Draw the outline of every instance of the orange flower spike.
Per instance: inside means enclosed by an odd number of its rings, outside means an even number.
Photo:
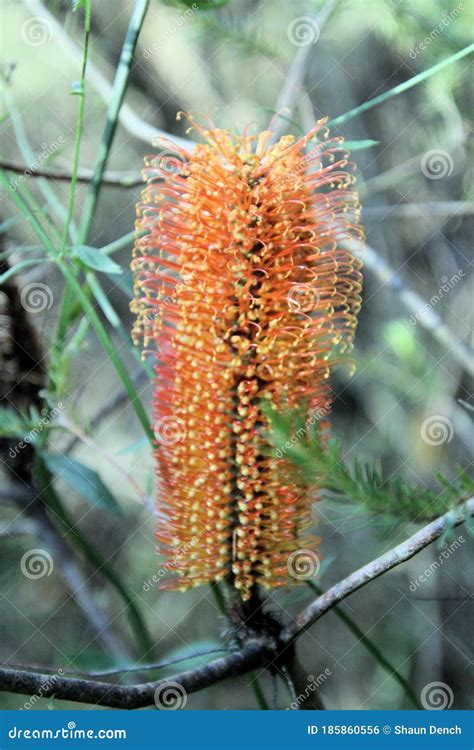
[[[143,339],[145,347],[153,344],[157,352],[154,408],[159,506],[163,516],[156,534],[174,574],[165,586],[182,589],[228,578],[245,599],[249,599],[256,584],[269,588],[294,582],[286,565],[292,552],[315,545],[307,531],[312,524],[310,492],[290,479],[285,457],[277,458],[269,451],[264,437],[269,425],[262,404],[269,403],[277,410],[302,407],[308,414],[326,414],[331,400],[328,379],[334,365],[350,352],[360,303],[361,277],[359,261],[344,247],[363,236],[358,221],[358,203],[341,138],[330,140],[322,120],[307,136],[297,141],[290,135],[269,146],[270,132],[255,137],[237,137],[226,131],[195,126],[206,141],[190,154],[173,146],[173,156],[147,157],[145,172],[148,183],[138,207],[137,229],[149,232],[136,241],[132,268],[135,275],[134,340]]]

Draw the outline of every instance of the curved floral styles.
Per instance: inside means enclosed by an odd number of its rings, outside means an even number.
[[[352,345],[361,292],[360,263],[342,244],[363,237],[358,221],[358,200],[342,138],[330,138],[323,120],[300,141],[288,135],[272,146],[270,130],[255,136],[236,136],[224,130],[204,128],[191,121],[205,141],[190,154],[170,144],[168,152],[145,159],[146,186],[138,207],[137,230],[149,232],[136,241],[132,268],[135,276],[134,337],[156,352],[155,425],[177,424],[172,439],[157,438],[156,453],[160,518],[157,538],[169,558],[172,574],[166,585],[179,590],[226,578],[241,592],[242,599],[249,599],[256,583],[268,588],[297,582],[288,572],[288,558],[295,551],[314,547],[316,541],[308,532],[312,524],[310,495],[289,472],[285,456],[274,457],[264,436],[268,425],[264,404],[279,410],[297,407],[309,417],[315,411],[326,414],[330,396],[328,379],[335,364],[346,361]]]

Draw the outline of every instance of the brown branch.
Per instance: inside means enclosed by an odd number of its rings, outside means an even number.
[[[333,607],[348,596],[388,571],[413,557],[439,537],[448,526],[457,526],[463,523],[468,515],[474,515],[474,498],[470,498],[453,516],[453,511],[448,512],[425,526],[419,531],[405,541],[356,571],[333,586],[302,611],[282,632],[282,641],[291,643],[302,634]]]
[[[4,170],[27,176],[37,178],[43,178],[60,181],[71,181],[73,177],[72,172],[67,170],[49,169],[43,169],[32,166],[21,164],[17,162],[2,160],[0,165]],[[115,171],[106,171],[102,178],[102,184],[123,188],[127,188],[139,186],[143,186],[144,182],[142,177],[139,173],[135,173]],[[79,168],[77,176],[77,181],[83,183],[90,183],[93,178],[93,171],[85,168]]]
[[[160,681],[126,686],[56,675],[53,681],[50,674],[8,668],[0,669],[0,691],[25,694],[38,694],[44,697],[54,696],[58,699],[125,709],[134,709],[154,705],[156,692],[172,683],[187,694],[201,690],[228,678],[245,674],[256,669],[270,668],[291,652],[294,641],[338,603],[373,580],[411,558],[439,537],[447,527],[461,525],[468,515],[474,515],[474,498],[470,498],[455,514],[450,511],[424,527],[404,542],[379,557],[333,586],[300,613],[295,620],[283,629],[275,645],[271,646],[269,640],[254,639],[246,643],[239,652],[235,652],[206,664]]]
[[[279,94],[275,108],[277,115],[283,112],[290,117],[299,94],[301,96],[301,89],[309,61],[313,45],[309,43],[298,47],[295,56],[289,69],[283,86]],[[314,23],[319,35],[335,9],[338,0],[326,0],[324,5],[317,15],[307,17]],[[273,134],[272,141],[276,141],[284,132],[286,125],[285,120],[280,119],[272,125]]]
[[[47,514],[43,500],[35,491],[30,488],[17,485],[10,485],[0,493],[0,499],[10,500],[15,502],[28,517],[27,521],[30,525],[25,532],[36,535],[51,555],[55,566],[64,582],[69,593],[77,605],[82,610],[93,635],[93,639],[98,641],[112,658],[119,663],[130,659],[130,651],[120,635],[111,625],[99,604],[89,582],[90,574],[84,567],[82,562],[76,558],[72,549],[58,531]]]
[[[382,283],[390,288],[398,295],[401,302],[420,326],[430,333],[456,360],[468,373],[474,376],[474,355],[473,350],[461,341],[457,341],[457,336],[444,322],[434,309],[432,305],[417,293],[405,286],[397,272],[393,269],[375,249],[366,243],[361,247],[358,243],[350,242],[344,245],[362,260],[365,268],[370,270]]]
[[[446,217],[470,215],[474,214],[474,203],[467,201],[433,201],[421,203],[410,203],[388,204],[363,207],[363,215],[365,219],[377,220],[395,218],[419,218],[423,216],[433,216]],[[72,171],[56,169],[44,169],[7,160],[0,160],[0,167],[10,172],[34,178],[44,178],[56,181],[71,181],[73,177]],[[105,171],[101,183],[111,186],[126,189],[144,185],[144,180],[140,173],[116,171]],[[92,170],[79,167],[77,175],[78,182],[87,184],[91,182],[94,174]],[[280,130],[280,126],[276,125],[273,131]],[[171,142],[175,136],[170,136]]]
[[[59,699],[123,709],[137,709],[155,704],[155,693],[170,684],[179,685],[186,695],[205,688],[227,678],[244,674],[254,669],[261,668],[273,658],[259,642],[250,642],[240,651],[216,660],[208,664],[186,671],[168,679],[131,686],[127,686],[74,678],[58,677],[53,680],[50,674],[44,674],[8,669],[0,669],[0,690],[29,695],[38,694],[42,697],[54,696]]]

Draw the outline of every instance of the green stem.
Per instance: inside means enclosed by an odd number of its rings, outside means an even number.
[[[211,584],[210,588],[216,602],[217,607],[222,615],[227,615],[226,608],[226,604],[224,596],[222,592],[219,587],[219,583]]]
[[[32,226],[38,236],[42,241],[52,260],[56,262],[65,277],[73,295],[77,298],[93,327],[103,347],[109,356],[117,371],[128,394],[132,404],[149,440],[153,445],[155,439],[145,410],[137,392],[130,378],[123,362],[117,353],[109,336],[88,296],[75,276],[74,271],[63,258],[58,255],[50,239],[36,219],[28,205],[23,195],[19,195],[17,191],[12,191],[12,199]],[[0,180],[9,191],[10,184],[3,171],[0,169]],[[22,190],[27,193],[26,187]]]
[[[122,360],[117,353],[111,340],[108,334],[87,294],[69,266],[62,258],[58,258],[56,261],[67,281],[73,295],[77,298],[93,327],[103,347],[117,371],[130,399],[131,403],[144,430],[151,443],[154,444],[154,434],[152,429],[146,412],[125,366]]]
[[[79,233],[81,239],[80,244],[85,244],[90,231],[102,183],[103,175],[106,167],[116,130],[120,110],[125,94],[128,83],[132,61],[138,38],[149,4],[149,0],[137,0],[127,31],[113,85],[112,97],[108,107],[106,123],[91,183],[91,188],[85,203],[81,220]]]
[[[406,680],[389,661],[377,647],[363,632],[359,627],[340,607],[336,605],[332,608],[335,613],[345,624],[376,660],[400,685],[406,694],[417,708],[421,709],[422,707],[417,697]],[[307,581],[308,586],[319,595],[323,593],[322,589],[312,581]]]
[[[40,257],[35,259],[27,259],[18,262],[15,266],[11,268],[7,271],[0,275],[0,284],[5,283],[6,281],[17,273],[30,266],[37,265],[41,263]]]
[[[154,377],[153,369],[142,357],[140,352],[133,342],[129,333],[124,327],[103,289],[97,277],[92,271],[87,271],[86,278],[90,289],[94,297],[111,326],[116,330],[118,335],[127,346],[138,363],[145,371],[150,379]]]
[[[4,96],[5,106],[10,116],[17,142],[21,153],[27,165],[31,165],[35,163],[36,155],[32,149],[26,133],[21,115],[17,107],[11,91],[10,87],[4,86]],[[38,182],[40,190],[48,204],[52,208],[59,219],[64,222],[66,218],[66,211],[47,179],[39,179]],[[72,222],[70,233],[72,240],[77,236],[77,230]],[[60,238],[60,232],[54,224],[55,231]]]
[[[61,243],[61,252],[65,251],[70,226],[73,219],[74,207],[80,156],[80,151],[83,132],[85,105],[85,85],[90,33],[90,19],[91,13],[90,0],[86,0],[85,5],[84,45],[80,83],[80,100],[76,128],[72,175],[71,179],[67,211]],[[58,318],[57,330],[54,345],[54,355],[58,360],[63,349],[71,315],[74,299],[70,286],[66,283]],[[52,386],[50,381],[48,387]]]
[[[44,498],[46,503],[66,531],[73,536],[74,541],[94,566],[99,569],[115,588],[127,605],[131,622],[145,654],[149,653],[153,647],[152,640],[148,634],[142,617],[135,605],[132,597],[123,585],[120,579],[82,535],[74,526],[74,522],[67,513],[52,486],[52,477],[42,460],[38,457],[36,463],[36,475],[42,488]],[[136,410],[141,407],[141,415],[149,432],[153,435],[143,408],[135,396],[136,392],[121,361],[116,354],[101,322],[79,283],[63,259],[59,258],[49,237],[44,231],[29,207],[24,196],[15,191],[9,191],[10,184],[3,171],[0,169],[0,181],[11,194],[12,199],[29,222],[37,235],[42,241],[51,258],[58,263],[72,289],[77,295],[97,332],[101,333],[100,337],[105,349],[112,348],[112,360],[116,366],[120,362],[119,373],[127,381],[129,386],[127,390]],[[22,192],[27,193],[26,187]]]
[[[355,116],[372,108],[417,85],[452,63],[464,57],[474,51],[474,43],[437,64],[386,92],[374,98],[331,120],[327,124],[328,127],[338,126],[346,122]]]
[[[112,242],[101,248],[100,250],[102,254],[109,255],[124,247],[133,243],[136,238],[141,237],[147,234],[149,230],[145,230],[140,232],[132,231]]]
[[[248,674],[249,684],[252,688],[257,702],[261,710],[271,710],[256,675],[253,671]]]
[[[73,218],[74,207],[80,156],[80,151],[83,132],[85,105],[85,85],[90,33],[91,0],[85,0],[84,47],[81,72],[79,97],[80,97],[78,116],[76,126],[75,142],[72,173],[66,217],[61,245],[61,251],[65,250],[71,222]]]
[[[123,584],[120,578],[77,528],[73,519],[67,512],[53,487],[53,477],[41,458],[37,455],[35,460],[36,474],[41,487],[42,496],[55,521],[59,522],[66,534],[72,536],[75,546],[80,549],[96,571],[101,573],[115,588],[126,605],[131,626],[138,644],[140,654],[151,656],[154,645],[143,618],[134,601],[132,596]]]
[[[27,197],[33,199],[25,187],[18,188],[14,188],[6,175],[5,171],[0,167],[0,181],[5,188],[7,195],[17,206],[25,218],[32,227],[39,238],[42,242],[44,247],[50,252],[51,256],[55,256],[56,252],[51,240],[41,224],[37,219],[35,213],[28,203]]]
[[[104,173],[114,138],[120,110],[127,87],[133,55],[150,0],[137,0],[124,43],[113,87],[112,98],[107,111],[107,119],[92,180],[90,192],[86,200],[80,224],[78,244],[83,245],[87,242],[95,211]],[[62,353],[68,328],[76,316],[75,296],[70,285],[66,284],[64,295],[59,316],[55,346],[56,358]],[[79,154],[80,138],[82,137],[84,96],[82,91],[82,106],[79,112],[76,133],[76,150],[72,176],[70,197],[74,195],[79,165]],[[81,89],[83,89],[88,50],[88,28],[90,24],[86,17],[86,38],[84,48]],[[89,288],[85,288],[85,297],[90,299],[91,281],[96,275],[89,271]],[[150,437],[149,423],[145,433]],[[139,398],[136,391],[133,399]],[[120,323],[114,327],[122,328]]]

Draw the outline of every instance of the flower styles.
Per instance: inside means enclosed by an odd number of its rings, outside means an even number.
[[[163,515],[156,535],[174,574],[165,586],[182,589],[228,578],[246,601],[257,583],[269,588],[294,582],[287,560],[296,550],[313,547],[310,492],[290,475],[285,457],[272,455],[265,433],[269,427],[265,404],[277,410],[297,408],[307,416],[327,414],[331,400],[328,380],[334,364],[345,360],[352,346],[361,289],[360,263],[346,247],[363,236],[358,221],[358,200],[341,138],[330,138],[322,120],[301,140],[286,135],[272,146],[270,130],[255,136],[236,136],[225,130],[203,128],[192,121],[206,143],[197,145],[191,154],[179,148],[145,159],[146,186],[137,209],[137,230],[149,232],[136,240],[132,269],[135,275],[134,338],[157,351],[154,409],[159,507]]]

